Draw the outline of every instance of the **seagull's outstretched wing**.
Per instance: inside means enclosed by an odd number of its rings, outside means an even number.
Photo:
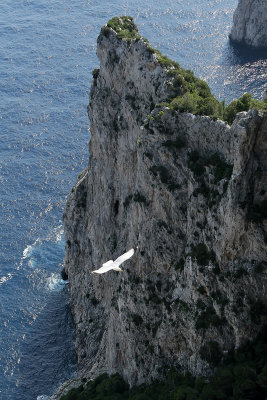
[[[119,265],[131,257],[134,253],[134,249],[130,249],[130,250],[119,257],[114,261],[110,260],[103,264],[102,267],[97,270],[92,271],[92,273],[99,274],[101,274],[107,272],[112,269],[116,270],[117,271],[122,271],[120,267],[119,269]]]
[[[111,266],[109,265],[113,264],[113,260],[110,260],[105,263],[101,265],[103,266],[101,267]]]
[[[115,267],[119,267],[120,263],[121,264],[128,259],[133,256],[134,252],[134,249],[133,248],[131,249],[127,252],[122,255],[115,260],[113,264],[113,268]]]
[[[92,273],[101,274],[106,272],[112,269],[113,267],[113,260],[110,260],[108,261],[102,265],[102,267],[97,270],[92,271]]]

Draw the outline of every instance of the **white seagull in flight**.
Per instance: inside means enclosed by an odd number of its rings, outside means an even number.
[[[97,270],[92,271],[91,273],[98,274],[102,274],[109,271],[109,270],[122,271],[122,269],[118,266],[128,259],[134,254],[134,250],[133,248],[119,257],[114,261],[112,260],[110,260],[103,264],[102,267]]]

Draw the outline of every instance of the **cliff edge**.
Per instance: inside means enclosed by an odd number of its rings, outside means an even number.
[[[239,0],[237,8],[234,14],[233,21],[233,26],[231,32],[229,36],[233,41],[244,43],[251,46],[256,47],[267,47],[267,0]]]
[[[186,102],[194,101],[193,94],[197,91],[201,106],[210,95],[207,85],[153,49],[138,33],[132,19],[124,17],[102,28],[98,41],[97,54],[100,61],[100,69],[94,71],[88,110],[91,126],[90,155],[88,167],[80,176],[68,199],[64,215],[66,242],[65,270],[69,279],[71,309],[76,327],[76,348],[80,376],[95,377],[101,373],[119,373],[132,385],[162,377],[167,366],[176,366],[198,375],[208,375],[214,367],[227,353],[258,333],[266,317],[264,276],[266,272],[267,133],[267,115],[256,110],[239,113],[231,126],[215,118],[180,111]],[[122,273],[112,272],[98,276],[90,273],[104,262],[115,258],[137,244],[140,248],[131,259],[124,264]]]

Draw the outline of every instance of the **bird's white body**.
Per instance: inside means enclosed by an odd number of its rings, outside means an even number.
[[[112,260],[110,260],[103,264],[102,267],[97,270],[92,271],[91,273],[98,274],[102,274],[109,271],[109,270],[122,271],[122,269],[118,267],[125,261],[131,257],[134,253],[134,249],[133,248],[119,257],[114,261]]]

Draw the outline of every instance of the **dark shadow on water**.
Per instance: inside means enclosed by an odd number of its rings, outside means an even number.
[[[230,39],[229,39],[223,53],[223,64],[228,65],[244,65],[249,63],[253,63],[257,62],[261,60],[263,61],[267,61],[267,49],[265,48],[257,49],[253,47],[238,43],[234,42]]]
[[[28,400],[36,400],[38,395],[51,395],[57,386],[64,381],[74,375],[76,371],[76,360],[73,341],[74,337],[74,327],[67,301],[68,297],[66,286],[63,290],[50,294],[48,302],[29,330],[21,349],[21,361],[17,372],[18,386],[13,399]]]

